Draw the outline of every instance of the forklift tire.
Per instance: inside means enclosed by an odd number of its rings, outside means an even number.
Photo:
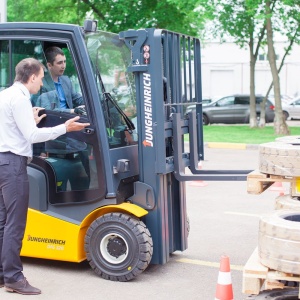
[[[108,213],[96,219],[90,226],[85,237],[85,250],[87,258],[92,268],[101,277],[108,280],[125,282],[134,278],[145,270],[149,264],[151,260],[153,252],[153,245],[152,238],[149,231],[143,222],[129,215],[121,213]]]
[[[259,231],[258,250],[260,263],[273,270],[287,273],[300,275],[300,260],[299,256],[300,246],[300,212],[291,210],[277,210],[272,213],[264,215],[260,218],[259,227]]]
[[[281,195],[276,198],[275,207],[276,210],[280,210],[287,209],[291,210],[298,211],[300,210],[300,200],[298,200],[298,197],[291,197],[291,195]]]
[[[289,142],[276,141],[278,142],[273,142],[261,144],[259,148],[259,171],[263,173],[275,175],[285,176],[300,177],[300,148],[298,144],[288,143]]]
[[[267,290],[262,292],[258,295],[252,295],[248,296],[245,300],[295,300],[297,299],[298,300],[298,296],[299,290],[297,289],[275,289],[273,290]]]

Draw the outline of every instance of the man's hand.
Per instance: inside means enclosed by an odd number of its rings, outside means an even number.
[[[46,110],[44,108],[40,107],[34,107],[32,108],[33,112],[34,119],[37,125],[45,116],[46,118],[46,114],[41,114],[43,115],[39,116],[39,112],[42,110]]]
[[[75,117],[65,122],[66,130],[66,132],[77,131],[79,131],[85,128],[85,127],[90,125],[90,123],[83,123],[75,122],[81,118],[78,116]]]
[[[74,109],[74,113],[75,113],[79,115],[87,115],[85,108],[85,105],[80,105],[82,106],[79,106],[75,108]]]

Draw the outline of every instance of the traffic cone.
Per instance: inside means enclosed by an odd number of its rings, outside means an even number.
[[[208,184],[208,183],[204,181],[199,180],[197,181],[190,181],[189,184],[190,186],[203,187],[207,186]],[[198,163],[198,169],[202,169],[202,164],[200,160]]]
[[[220,269],[218,277],[218,281],[217,285],[216,292],[215,300],[233,300],[233,293],[231,276],[230,269],[230,261],[228,256],[223,255],[221,258]]]
[[[191,186],[200,187],[204,187],[208,185],[208,183],[203,181],[190,181],[189,184]]]
[[[282,184],[282,182],[275,182],[270,186],[269,190],[272,191],[279,192],[279,195],[283,195],[285,194],[285,190]]]

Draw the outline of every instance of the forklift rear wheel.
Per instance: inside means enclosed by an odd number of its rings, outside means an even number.
[[[270,290],[264,291],[258,295],[252,295],[246,298],[245,300],[295,300],[297,299],[298,300],[298,296],[299,290],[297,289],[283,289],[277,290],[279,289],[275,290]]]
[[[145,270],[151,261],[153,250],[153,242],[149,231],[143,222],[129,215],[121,213],[109,213],[98,218],[90,225],[85,238],[85,248],[87,259],[92,267],[98,275],[105,279],[116,281],[128,281],[134,278]]]

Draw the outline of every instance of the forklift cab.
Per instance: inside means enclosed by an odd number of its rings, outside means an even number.
[[[51,74],[47,67],[45,52],[48,47],[55,46],[61,48],[65,55],[67,65],[63,75],[70,79],[74,93],[81,95],[84,103],[86,114],[80,116],[82,122],[90,122],[91,126],[82,132],[69,133],[54,140],[33,145],[33,159],[29,169],[29,174],[41,169],[46,177],[47,195],[30,195],[30,207],[45,210],[51,205],[87,202],[109,198],[115,203],[115,193],[117,180],[113,180],[105,171],[106,168],[112,169],[111,164],[118,160],[118,148],[126,146],[136,147],[137,141],[137,135],[133,123],[136,122],[135,99],[133,84],[133,76],[126,71],[126,64],[130,59],[130,53],[126,46],[117,39],[116,35],[105,33],[96,33],[86,34],[80,45],[69,32],[55,31],[45,27],[42,37],[37,30],[22,28],[16,29],[9,31],[5,34],[1,33],[0,47],[1,67],[1,74],[0,90],[9,87],[13,82],[15,75],[15,66],[21,60],[27,57],[33,57],[42,62],[45,67],[44,83],[47,87],[47,92],[42,88],[38,94],[31,96],[32,106],[40,106],[46,102],[39,100],[43,97],[48,99],[49,105],[45,106],[47,117],[40,122],[39,127],[51,127],[62,123],[76,115],[69,112],[56,109],[52,104],[58,96]],[[138,174],[137,163],[131,163],[131,169],[132,177]],[[107,156],[109,149],[115,149],[113,161]],[[126,116],[131,125],[129,131],[122,113]],[[109,94],[113,100],[107,99],[104,94]],[[81,48],[87,46],[88,53]],[[107,190],[107,181],[111,182]],[[122,199],[130,195],[122,195]],[[107,128],[105,131],[97,128]],[[91,68],[84,68],[85,64]]]

